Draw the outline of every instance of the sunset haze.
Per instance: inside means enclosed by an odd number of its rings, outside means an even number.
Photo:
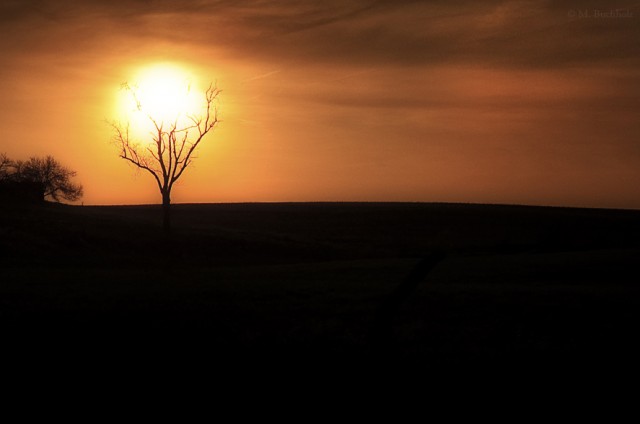
[[[0,6],[0,88],[4,98],[0,105],[0,151],[15,159],[50,155],[77,172],[77,181],[84,185],[84,204],[157,204],[161,199],[151,177],[120,160],[109,122],[122,118],[122,83],[138,83],[142,70],[161,64],[185,71],[193,92],[204,92],[211,82],[222,90],[217,105],[221,121],[202,143],[193,163],[173,189],[172,202],[371,201],[469,202],[628,208],[640,208],[640,11],[636,2],[518,1],[300,1],[103,1],[1,1]]]

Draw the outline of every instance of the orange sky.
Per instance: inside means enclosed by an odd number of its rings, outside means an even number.
[[[133,169],[118,157],[106,120],[114,119],[114,104],[122,82],[131,80],[139,68],[158,62],[173,62],[189,70],[200,83],[215,80],[222,91],[219,107],[223,123],[203,141],[197,159],[173,189],[173,202],[316,201],[448,201],[638,208],[640,202],[640,9],[633,2],[620,2],[612,13],[606,2],[361,0],[207,1],[88,1],[19,0],[0,3],[0,86],[4,101],[0,102],[0,150],[15,159],[50,154],[75,171],[85,190],[84,204],[158,203],[161,198],[151,177]]]

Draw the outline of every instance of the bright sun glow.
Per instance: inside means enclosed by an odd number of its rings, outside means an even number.
[[[198,94],[198,88],[193,86],[195,82],[189,73],[177,66],[169,64],[158,64],[143,68],[132,80],[125,85],[130,89],[123,88],[120,94],[119,111],[127,121],[129,121],[134,131],[139,132],[143,131],[148,133],[153,127],[149,118],[153,118],[156,122],[168,125],[174,122],[183,123],[191,116],[196,115],[201,111],[203,99]]]

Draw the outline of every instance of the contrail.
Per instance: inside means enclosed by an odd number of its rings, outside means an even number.
[[[268,72],[267,73],[256,76],[246,79],[242,81],[243,83],[252,81],[265,78],[278,73],[282,71],[279,70],[276,70]]]

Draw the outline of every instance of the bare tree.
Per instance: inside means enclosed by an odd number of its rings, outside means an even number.
[[[9,159],[5,153],[1,153],[3,154],[0,154],[0,181],[2,181],[8,179],[10,175],[10,169],[13,165],[13,162]]]
[[[9,177],[13,181],[36,183],[42,187],[44,198],[49,198],[59,203],[63,199],[69,201],[75,201],[80,199],[83,194],[83,189],[81,185],[75,184],[70,179],[76,176],[76,172],[64,167],[51,156],[47,156],[43,158],[33,157],[26,161],[22,161],[10,162],[14,170]]]
[[[203,139],[219,122],[217,109],[215,103],[221,91],[215,85],[211,84],[204,93],[204,113],[197,115],[186,115],[186,123],[180,121],[177,117],[168,123],[146,113],[146,117],[152,126],[151,142],[141,143],[132,136],[129,124],[123,125],[116,122],[110,122],[114,132],[114,140],[119,149],[119,157],[152,175],[162,196],[163,226],[165,232],[170,234],[171,228],[170,212],[171,208],[171,192],[175,183],[183,174],[194,158],[193,154]],[[145,113],[145,109],[133,88],[125,83],[122,87],[129,91],[139,112]]]

